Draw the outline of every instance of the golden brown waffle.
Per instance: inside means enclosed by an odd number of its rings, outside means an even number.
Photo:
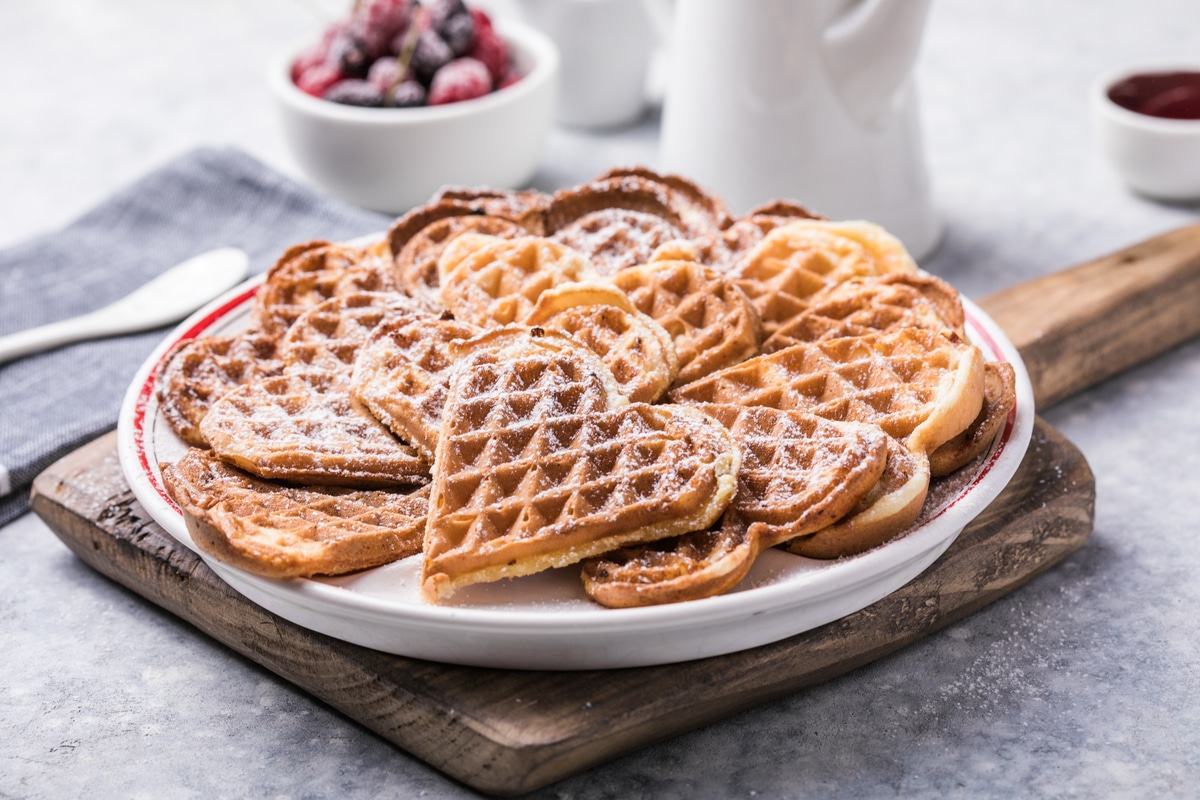
[[[448,371],[456,357],[452,344],[475,337],[481,330],[475,326],[445,318],[422,318],[383,324],[375,329],[358,353],[351,381],[352,389],[356,397],[393,433],[416,448],[426,460],[432,462],[441,428],[441,419],[448,383]]]
[[[656,184],[665,189],[671,199],[671,205],[684,223],[684,228],[694,235],[727,228],[733,221],[731,213],[722,199],[689,179],[675,174],[661,173],[643,166],[624,166],[611,169],[597,177],[595,181],[603,181],[615,178],[633,177]]]
[[[797,343],[829,338],[887,332],[905,327],[922,327],[937,331],[946,330],[964,337],[964,312],[958,292],[941,279],[925,274],[899,273],[875,277],[849,279],[813,296],[808,307],[779,328],[763,345],[763,352],[774,352]]]
[[[1015,373],[1011,364],[1004,362],[989,362],[984,365],[984,399],[980,413],[966,430],[930,453],[930,466],[933,477],[945,476],[965,466],[987,450],[1003,428],[1015,404],[1016,398]]]
[[[352,394],[344,375],[315,368],[249,383],[228,393],[212,405],[201,424],[201,434],[220,458],[260,477],[299,483],[374,488],[427,483],[430,465],[413,448],[397,440]]]
[[[757,311],[742,291],[714,270],[689,261],[657,261],[652,263],[626,270],[612,277],[612,282],[627,295],[638,310],[656,320],[673,337],[680,369],[674,385],[682,385],[756,355],[762,340],[762,330]]]
[[[412,236],[396,256],[395,263],[403,289],[413,296],[440,304],[439,287],[438,260],[449,242],[459,235],[469,232],[510,239],[529,235],[529,231],[516,222],[501,217],[489,216],[465,215],[447,217],[431,223]]]
[[[163,485],[181,509],[191,537],[201,549],[232,566],[273,579],[341,574],[379,566],[420,552],[428,506],[428,486],[411,493],[379,490],[288,486],[258,479],[230,466],[207,451],[193,449],[177,462],[162,466]]]
[[[551,337],[534,328],[523,333],[503,330],[485,335],[493,346],[476,343],[453,370],[438,449],[425,542],[422,595],[436,603],[465,585],[517,576],[573,563],[627,544],[649,541],[710,526],[733,496],[740,453],[727,432],[714,420],[692,409],[627,403],[598,357],[566,337]]]
[[[898,240],[879,227],[866,222],[832,222],[824,220],[795,220],[768,233],[731,272],[730,276],[756,305],[768,337],[807,308],[814,296],[852,278],[899,273],[917,273],[917,267]]]
[[[978,348],[927,329],[907,328],[888,334],[837,338],[801,344],[747,361],[670,392],[675,402],[736,404],[805,411],[828,419],[876,424],[903,447],[889,456],[890,469],[896,476],[888,493],[877,493],[871,505],[839,524],[839,535],[821,537],[822,553],[852,554],[879,544],[908,527],[916,519],[929,484],[928,454],[966,429],[980,412],[983,396],[983,360]],[[905,467],[909,455],[915,460]]]
[[[876,424],[893,437],[929,452],[966,429],[979,413],[983,395],[983,359],[977,347],[926,329],[906,328],[887,334],[840,338],[796,345],[788,349],[754,358],[677,389],[668,395],[674,402],[755,405],[813,413],[826,419]]]
[[[389,229],[386,238],[392,253],[397,256],[412,238],[430,224],[446,218],[468,216],[491,216],[504,218],[519,224],[530,235],[544,235],[544,214],[550,197],[538,192],[508,192],[486,189],[471,189],[451,187],[436,195],[430,202],[412,209],[395,221]]]
[[[275,575],[289,550],[323,549],[341,528],[295,493],[313,491],[330,498],[392,494],[313,488],[315,480],[372,486],[421,479],[436,456],[437,514],[429,523],[422,592],[435,601],[464,585],[586,560],[586,590],[609,605],[639,605],[709,596],[735,586],[761,549],[783,543],[795,552],[824,559],[859,552],[894,536],[919,514],[931,475],[954,470],[984,454],[1013,408],[1013,377],[1002,365],[981,366],[978,351],[963,343],[961,303],[951,288],[919,272],[899,242],[872,224],[824,220],[791,200],[762,204],[735,221],[721,200],[685,178],[632,166],[552,194],[451,186],[395,222],[384,240],[364,247],[314,240],[290,248],[272,268],[253,305],[253,333],[181,345],[163,362],[159,404],[173,426],[197,445],[214,439],[215,454],[199,456],[214,481],[229,480],[242,512],[189,512],[189,525],[232,562]],[[309,486],[244,488],[255,479],[216,457]],[[647,405],[667,388],[673,404]]]
[[[638,176],[626,176],[599,179],[557,191],[553,194],[546,211],[546,232],[551,236],[594,212],[618,209],[639,212],[657,217],[690,237],[708,231],[707,227],[697,230],[691,229],[682,218],[677,199],[666,186]]]
[[[523,320],[532,310],[543,292],[565,283],[596,281],[600,278],[579,254],[562,244],[546,238],[530,237],[507,240],[469,234],[459,237],[444,252],[439,264],[441,301],[459,320],[484,327],[505,325]]]
[[[743,453],[737,492],[719,524],[708,531],[689,533],[674,540],[610,552],[584,563],[583,580],[588,595],[607,607],[630,607],[697,599],[726,592],[743,578],[759,553],[769,547],[828,527],[853,509],[880,479],[885,467],[889,437],[874,425],[833,422],[808,414],[761,407],[701,405],[696,407],[728,428]]]
[[[565,284],[541,294],[535,307],[525,319],[523,324],[563,330],[600,357],[613,374],[623,395],[635,402],[653,402],[661,397],[673,382],[680,368],[672,336],[652,318],[638,311],[625,294],[615,287],[607,284]]]
[[[719,257],[703,262],[723,271],[731,270],[771,231],[797,220],[808,219],[825,219],[793,201],[777,200],[754,208],[722,230],[718,245],[712,252]]]
[[[256,293],[253,310],[254,325],[262,330],[282,335],[300,315],[309,309],[337,295],[340,290],[350,290],[359,285],[365,272],[388,268],[388,260],[380,256],[377,251],[343,244],[322,244],[314,247],[309,247],[292,256],[281,259],[269,271],[263,284]],[[345,282],[349,276],[355,278],[355,283]]]
[[[457,202],[465,205],[475,213],[506,218],[517,222],[534,235],[544,235],[545,229],[544,217],[551,196],[536,190],[504,190],[487,187],[449,186],[438,191],[432,199],[432,203],[447,202]]]
[[[785,543],[785,549],[795,554],[818,559],[833,559],[861,553],[884,543],[910,527],[920,514],[928,490],[931,477],[928,458],[923,452],[915,451],[894,438],[887,440],[888,454],[884,471],[875,485],[841,521],[810,535],[796,537]]]
[[[194,446],[207,446],[199,427],[204,416],[215,401],[238,386],[281,373],[284,366],[277,353],[278,339],[253,329],[230,337],[217,336],[180,341],[164,358],[157,379],[157,394],[160,410],[171,427],[182,440]]]
[[[439,312],[428,305],[396,292],[358,292],[332,298],[308,310],[295,321],[282,339],[279,349],[283,362],[290,368],[315,368],[345,372],[348,376],[359,350],[375,327],[388,320],[438,316]]]
[[[588,213],[555,232],[552,238],[582,254],[601,275],[610,276],[624,269],[649,262],[657,249],[665,243],[682,239],[684,235],[679,229],[657,215],[626,209],[602,209]]]

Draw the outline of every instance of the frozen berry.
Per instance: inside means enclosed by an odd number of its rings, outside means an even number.
[[[417,40],[409,65],[415,76],[423,83],[428,85],[436,72],[451,61],[454,56],[449,46],[434,30],[429,29],[421,32]]]
[[[515,70],[510,70],[496,87],[497,90],[507,88],[519,82],[523,76]]]
[[[324,99],[341,104],[366,107],[379,107],[383,105],[383,93],[378,87],[366,80],[348,79],[336,83],[325,92]]]
[[[480,9],[476,8],[471,8],[469,12],[473,19],[477,30],[485,30],[490,31],[494,30],[491,20],[487,13]]]
[[[365,78],[367,74],[371,60],[364,43],[354,36],[347,32],[335,38],[330,47],[330,58],[341,70],[346,75],[353,78]]]
[[[481,62],[472,58],[462,58],[449,62],[434,75],[428,94],[428,104],[432,106],[468,100],[486,95],[492,90],[492,80],[487,67]]]
[[[301,91],[318,98],[322,97],[329,88],[346,77],[335,65],[322,63],[308,68],[296,78],[295,83]]]
[[[481,25],[477,15],[475,42],[467,56],[482,62],[488,69],[494,83],[501,82],[509,70],[509,53],[508,46],[488,23]]]
[[[444,27],[448,20],[458,15],[467,13],[467,9],[462,0],[425,0],[423,6],[428,11],[430,22],[434,29],[444,36],[445,32]]]
[[[385,92],[392,87],[400,83],[405,77],[406,70],[400,64],[397,58],[390,56],[385,56],[376,60],[371,66],[366,79]]]
[[[300,75],[312,67],[328,62],[333,41],[348,32],[348,23],[339,22],[330,25],[323,32],[320,40],[302,51],[293,64],[292,71],[293,82],[298,81]]]
[[[351,21],[352,29],[356,37],[364,44],[371,58],[377,58],[387,53],[393,40],[404,31],[410,21],[412,13],[412,0],[367,0],[358,4]]]
[[[386,96],[385,105],[403,108],[421,106],[425,104],[427,94],[424,86],[415,80],[406,80],[395,86]]]
[[[442,26],[440,30],[442,36],[456,57],[460,57],[466,54],[473,47],[475,40],[475,23],[473,17],[468,13],[459,13],[449,18]]]

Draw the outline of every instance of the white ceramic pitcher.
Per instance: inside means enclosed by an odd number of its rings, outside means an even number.
[[[791,198],[830,218],[871,220],[897,235],[917,259],[929,253],[938,243],[941,225],[932,204],[911,72],[920,46],[929,0],[676,0],[669,35],[670,52],[662,123],[661,168],[689,176],[720,194],[736,212],[776,198]]]

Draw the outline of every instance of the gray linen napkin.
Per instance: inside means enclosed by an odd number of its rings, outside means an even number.
[[[391,219],[326,198],[277,173],[239,150],[209,147],[186,154],[123,189],[61,231],[39,236],[0,252],[0,335],[92,311],[117,299],[178,262],[216,246],[238,246],[249,254],[252,273],[266,270],[288,245],[311,239],[342,239],[386,229]],[[136,370],[169,329],[82,343],[0,365],[0,526],[28,509],[29,486],[36,475],[55,460],[115,426],[121,400]]]

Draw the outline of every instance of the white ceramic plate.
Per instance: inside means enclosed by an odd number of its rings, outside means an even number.
[[[143,364],[127,393],[118,423],[121,466],[138,500],[166,531],[194,551],[224,580],[246,597],[287,620],[335,638],[400,655],[474,666],[525,669],[601,669],[672,663],[743,650],[789,637],[862,609],[912,580],[946,550],[963,528],[1003,490],[1024,457],[1034,423],[1033,390],[1015,347],[980,309],[965,299],[968,334],[990,360],[1009,360],[1017,374],[1017,401],[1004,430],[988,455],[950,478],[935,482],[920,520],[907,534],[871,552],[831,562],[812,560],[773,550],[760,555],[747,578],[727,595],[679,604],[635,609],[605,609],[585,598],[577,569],[566,568],[508,581],[460,589],[446,605],[432,606],[419,599],[420,556],[340,578],[279,580],[260,577],[223,564],[194,546],[178,509],[163,489],[158,463],[170,463],[187,450],[159,413],[153,390],[154,376],[164,354],[176,341],[203,335],[229,335],[246,327],[257,280],[233,290],[181,324]]]

